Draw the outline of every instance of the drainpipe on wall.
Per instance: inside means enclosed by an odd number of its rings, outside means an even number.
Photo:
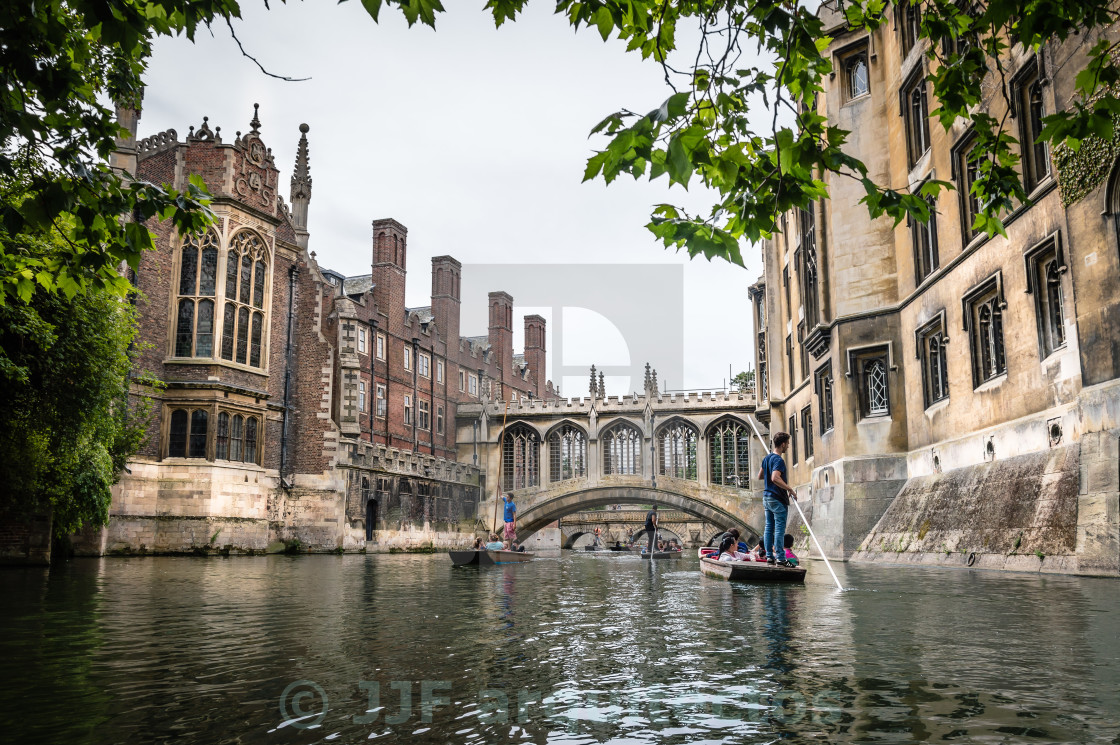
[[[289,293],[285,371],[280,460],[279,472],[281,488],[290,489],[289,485],[285,482],[285,468],[287,461],[288,435],[290,412],[290,396],[293,350],[293,332],[295,283],[298,272],[298,265],[294,264],[289,268]]]
[[[419,356],[418,349],[420,341],[418,337],[412,337],[412,344],[413,399],[412,434],[412,445],[413,451],[418,453],[418,425],[419,411],[418,388],[418,378]]]

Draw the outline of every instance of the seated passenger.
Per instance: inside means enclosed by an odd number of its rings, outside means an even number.
[[[767,553],[763,541],[760,539],[754,550],[753,559],[758,562],[767,562]]]
[[[738,554],[736,550],[740,533],[735,527],[722,534],[717,553],[719,561],[728,560],[737,560]]]
[[[496,534],[490,533],[490,542],[484,545],[487,550],[505,550],[505,545]]]
[[[476,537],[474,541],[473,548],[476,551],[481,550],[484,548],[481,537]]]
[[[787,566],[799,567],[799,560],[792,550],[792,548],[794,541],[791,534],[786,534],[784,537],[785,558],[781,564]]]

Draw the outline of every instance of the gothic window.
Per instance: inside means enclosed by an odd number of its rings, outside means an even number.
[[[203,409],[176,409],[171,412],[167,457],[207,458],[208,412]]]
[[[849,370],[856,375],[859,394],[860,416],[866,417],[889,416],[890,410],[889,377],[890,362],[888,346],[849,351]]]
[[[550,480],[553,482],[586,476],[586,458],[587,448],[586,437],[582,431],[570,425],[563,425],[549,435],[550,472]]]
[[[620,423],[608,429],[601,437],[603,452],[603,475],[641,475],[641,457],[642,437],[639,431],[629,424]]]
[[[921,364],[925,407],[949,397],[947,346],[948,341],[942,313],[937,318],[919,329],[916,334]]]
[[[969,242],[977,235],[973,228],[977,216],[980,212],[981,206],[978,197],[971,191],[980,177],[980,166],[978,161],[972,157],[976,154],[975,140],[973,138],[963,146],[958,148],[956,156],[956,169],[958,181],[958,190],[960,194],[962,227],[965,244]]]
[[[800,210],[801,245],[800,249],[804,264],[802,275],[802,286],[801,291],[807,324],[810,329],[818,322],[818,280],[817,253],[815,235],[815,207],[811,206],[810,210]]]
[[[916,283],[920,284],[928,276],[939,267],[937,232],[936,200],[932,197],[926,197],[926,201],[929,206],[929,219],[926,223],[910,218],[910,222],[915,259],[915,267]]]
[[[1028,283],[1027,292],[1034,294],[1040,346],[1040,355],[1043,359],[1066,345],[1065,317],[1061,276],[1066,269],[1059,241],[1059,236],[1055,235],[1030,251],[1026,256]]]
[[[694,480],[698,480],[697,461],[697,449],[698,435],[695,429],[681,422],[674,422],[665,426],[658,433],[659,474],[674,478]]]
[[[262,367],[264,336],[264,298],[267,282],[267,250],[264,243],[255,233],[244,230],[236,234],[230,242],[230,247],[226,254],[226,282],[223,315],[221,355],[223,359],[256,367]]]
[[[797,337],[799,353],[800,369],[799,380],[803,380],[809,374],[809,361],[808,350],[805,344],[805,337],[806,325],[804,321],[800,321],[797,327]]]
[[[240,415],[235,415],[231,418],[230,433],[230,460],[237,461],[241,461],[243,457],[243,430],[244,418]]]
[[[965,320],[971,346],[974,388],[1006,373],[1002,314],[1007,304],[1003,301],[1001,277],[997,274],[969,292],[963,300]]]
[[[748,488],[750,476],[749,457],[750,432],[747,426],[735,421],[725,420],[715,425],[708,433],[710,472],[711,484]]]
[[[843,57],[841,64],[845,80],[845,88],[846,100],[852,100],[868,94],[870,90],[869,80],[868,53],[865,45]]]
[[[901,56],[906,57],[911,49],[918,43],[921,27],[921,14],[918,4],[919,0],[906,0],[899,4],[897,12],[901,40]]]
[[[1018,76],[1013,84],[1015,90],[1017,111],[1019,122],[1024,185],[1028,193],[1040,184],[1050,173],[1048,150],[1046,143],[1035,143],[1043,129],[1042,119],[1045,115],[1042,91],[1042,81],[1037,59],[1030,62]]]
[[[503,487],[506,491],[539,486],[539,460],[540,438],[534,430],[522,424],[516,424],[507,429],[503,436],[503,452],[502,475]]]
[[[901,99],[900,103],[905,125],[910,166],[913,167],[929,148],[930,142],[928,104],[926,92],[926,82],[920,65],[900,92]]]
[[[801,421],[804,443],[804,451],[806,460],[812,457],[814,452],[813,429],[811,410],[811,406],[805,406],[801,412]]]
[[[180,252],[180,269],[176,315],[174,350],[174,357],[188,357],[209,358],[213,356],[215,294],[218,256],[218,240],[213,232],[207,231],[200,235],[187,237]]]
[[[785,341],[785,353],[787,373],[787,378],[788,390],[792,390],[794,383],[792,341],[792,335],[787,334]]]
[[[798,453],[797,430],[796,432],[797,422],[796,415],[791,415],[788,420],[788,433],[790,436],[790,445],[791,465],[796,465],[798,462]]]
[[[215,458],[218,460],[229,460],[229,435],[230,415],[226,412],[220,412],[218,418],[218,424],[216,438],[216,449]]]
[[[245,444],[243,452],[243,462],[256,463],[258,460],[258,450],[257,446],[258,436],[258,419],[251,417],[246,419],[245,432]]]
[[[834,389],[834,382],[832,372],[831,361],[820,368],[816,374],[816,390],[818,398],[820,429],[822,434],[833,429],[834,423],[833,407]]]
[[[768,400],[768,371],[766,341],[766,334],[763,330],[758,333],[758,353],[756,391],[757,389],[760,402]]]

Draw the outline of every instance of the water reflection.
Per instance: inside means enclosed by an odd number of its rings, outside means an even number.
[[[0,573],[5,606],[0,611],[0,724],[10,742],[124,743],[128,742],[301,743],[407,739],[420,743],[733,743],[820,739],[832,742],[1108,742],[1116,738],[1120,663],[1115,615],[1120,583],[1103,580],[852,566],[837,567],[849,592],[835,592],[824,568],[812,565],[805,587],[732,584],[700,576],[694,558],[655,563],[632,556],[567,555],[520,565],[454,570],[443,556],[359,556],[75,561],[47,572],[20,569]]]

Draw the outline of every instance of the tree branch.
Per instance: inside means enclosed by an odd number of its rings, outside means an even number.
[[[254,57],[247,52],[242,43],[237,36],[230,20],[227,16],[225,19],[232,37],[237,44],[243,56],[255,63],[261,71],[261,72],[270,77],[289,82],[303,82],[311,79],[310,77],[300,78],[294,78],[275,74],[270,72]]]

